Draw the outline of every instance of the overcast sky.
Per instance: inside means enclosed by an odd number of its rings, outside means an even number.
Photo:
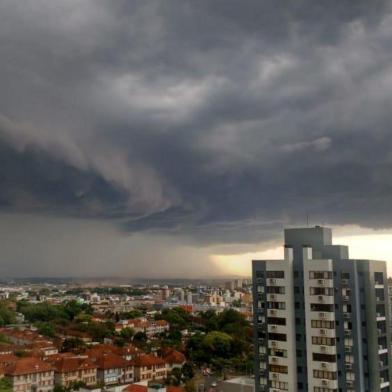
[[[248,272],[248,255],[268,252],[282,243],[282,228],[305,225],[307,213],[311,223],[330,225],[351,238],[361,235],[382,241],[392,232],[392,17],[390,0],[289,0],[285,1],[235,0],[113,0],[0,0],[0,273],[4,276],[184,276],[227,275],[243,268],[230,269],[234,259]],[[380,255],[392,259],[388,249]]]

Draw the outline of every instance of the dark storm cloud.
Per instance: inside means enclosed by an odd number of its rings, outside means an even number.
[[[154,231],[180,235],[205,243],[252,242],[274,239],[284,225],[303,223],[308,212],[314,220],[334,224],[356,224],[373,227],[392,227],[392,217],[388,207],[392,201],[392,133],[390,128],[392,108],[391,18],[389,1],[201,1],[39,1],[3,1],[0,5],[0,130],[1,139],[0,204],[7,210],[48,212],[65,216],[112,218],[130,232]]]

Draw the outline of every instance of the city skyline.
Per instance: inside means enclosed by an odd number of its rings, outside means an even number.
[[[19,1],[5,0],[0,3],[0,236],[1,276],[75,276],[190,277],[249,275],[252,255],[282,253],[282,228],[300,226],[320,224],[333,228],[339,241],[346,239],[353,251],[366,255],[376,246],[378,257],[392,263],[392,218],[390,206],[392,202],[391,62],[390,53],[392,11],[389,0],[325,2],[289,0],[282,6],[276,2],[223,0],[190,2],[180,0],[156,1],[34,0]]]

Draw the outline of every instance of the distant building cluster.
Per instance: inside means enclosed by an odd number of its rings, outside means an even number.
[[[161,284],[111,287],[70,284],[9,284],[0,286],[0,300],[16,313],[15,324],[0,328],[0,335],[6,342],[0,341],[0,378],[10,380],[13,392],[52,392],[56,386],[69,390],[74,389],[98,392],[103,389],[114,392],[158,391],[163,392],[183,392],[183,387],[167,386],[163,384],[176,368],[181,369],[188,360],[183,352],[172,348],[158,346],[151,350],[145,351],[128,340],[122,346],[116,345],[112,338],[105,338],[103,343],[97,342],[88,330],[81,329],[79,324],[72,321],[57,324],[55,337],[42,336],[35,326],[26,320],[22,313],[17,312],[16,303],[59,305],[74,301],[76,304],[90,306],[91,312],[88,319],[97,326],[112,323],[115,336],[120,337],[129,333],[153,343],[170,332],[170,322],[156,317],[166,310],[179,308],[187,314],[194,326],[205,327],[198,316],[199,312],[212,311],[218,314],[226,309],[234,309],[243,314],[248,320],[252,320],[252,298],[251,279],[236,279],[212,284],[203,284],[180,286]],[[65,342],[77,342],[84,346],[83,350],[72,348],[64,349]],[[191,336],[193,332],[181,329],[181,340],[182,344]],[[236,385],[234,381],[227,384],[228,391]]]

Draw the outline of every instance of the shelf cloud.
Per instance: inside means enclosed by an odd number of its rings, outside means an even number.
[[[139,238],[146,250],[165,245],[165,249],[191,247],[208,269],[212,265],[207,256],[209,247],[240,244],[261,246],[280,239],[282,226],[304,224],[306,213],[315,221],[337,226],[350,225],[379,229],[392,227],[392,131],[392,64],[391,60],[392,16],[389,0],[332,1],[290,0],[285,2],[220,0],[214,1],[95,1],[3,0],[0,5],[0,211],[6,223],[14,214],[14,224],[43,218],[54,225],[65,220],[71,233],[85,221],[91,227],[112,227],[110,238]],[[176,272],[176,266],[185,263],[182,252],[173,252],[173,263],[156,263],[157,272]],[[48,273],[49,256],[44,251],[34,263],[38,275]],[[19,237],[3,253],[4,260],[14,260]],[[35,242],[26,241],[26,254],[17,258],[25,261],[33,251]],[[66,252],[68,242],[56,241],[56,254]],[[129,262],[139,266],[141,257],[134,255]],[[85,267],[77,263],[74,268],[87,274]],[[97,272],[108,273],[98,261]],[[14,267],[8,274],[23,274]],[[50,272],[65,275],[60,267]],[[7,232],[7,225],[0,223],[1,232]]]

